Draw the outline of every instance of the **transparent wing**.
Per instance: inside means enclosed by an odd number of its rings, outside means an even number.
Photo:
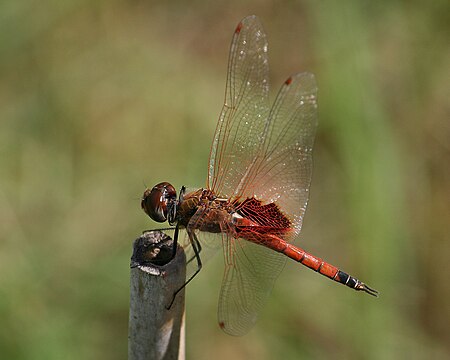
[[[250,198],[252,197],[277,204],[289,217],[293,224],[293,232],[287,236],[286,240],[291,241],[300,230],[307,203],[312,171],[312,150],[317,120],[316,86],[313,74],[304,73],[290,77],[283,85],[271,110],[261,150],[242,182],[241,196]],[[243,335],[253,326],[273,287],[275,281],[285,265],[285,256],[258,244],[258,236],[264,236],[255,232],[252,236],[247,236],[249,241],[242,239],[233,239],[230,235],[224,242],[225,270],[219,305],[219,325],[228,333],[234,335]],[[227,232],[226,225],[223,232]]]
[[[246,334],[255,324],[259,313],[265,304],[276,280],[283,268],[286,260],[285,256],[270,249],[242,239],[235,239],[230,236],[226,237],[223,244],[225,259],[225,270],[219,299],[218,318],[220,327],[228,334],[238,336]]]
[[[209,164],[208,185],[218,196],[230,197],[239,192],[240,183],[255,159],[263,140],[262,136],[269,111],[268,99],[269,77],[266,36],[259,19],[255,16],[249,16],[242,20],[238,25],[235,31],[230,49],[224,107],[219,118],[211,149]]]
[[[222,244],[224,253],[225,268],[219,303],[218,317],[220,325],[225,332],[234,335],[242,335],[249,331],[257,320],[258,314],[266,302],[276,279],[282,270],[286,260],[285,256],[258,244],[263,235],[250,229],[245,231],[245,240],[241,238],[236,239],[236,228],[230,217],[225,216],[220,223],[220,233],[209,233],[200,230],[210,226],[212,219],[220,218],[224,214],[205,207],[199,207],[187,226],[188,230],[180,232],[179,240],[183,245],[189,262],[187,268],[187,280],[197,269],[197,263],[191,241],[197,239],[201,247],[200,256],[203,264],[216,252]],[[189,230],[192,236],[190,240],[187,234]],[[279,236],[285,237],[280,232]]]
[[[282,86],[270,112],[261,150],[246,176],[242,181],[241,192],[240,196],[249,198],[254,197],[263,201],[276,203],[289,218],[296,233],[300,232],[305,211],[307,205],[312,174],[312,151],[317,124],[317,88],[314,75],[309,73],[302,73],[291,76]]]
[[[275,203],[291,222],[293,230],[284,240],[290,241],[300,232],[308,198],[312,172],[312,150],[317,123],[317,88],[313,74],[304,73],[291,76],[283,85],[269,113],[267,105],[268,77],[267,42],[261,25],[256,17],[247,17],[236,28],[230,51],[225,103],[217,127],[211,151],[208,184],[217,195],[227,197],[233,201],[254,197],[264,204]],[[258,237],[264,236],[262,231],[236,240],[233,224],[224,223],[222,229],[225,260],[225,270],[219,304],[219,322],[224,331],[233,335],[243,335],[255,324],[259,312],[264,305],[276,279],[281,271],[285,262],[285,256],[258,244]]]

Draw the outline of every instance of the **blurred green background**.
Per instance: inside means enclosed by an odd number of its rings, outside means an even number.
[[[316,73],[319,89],[319,127],[314,155],[315,164],[310,203],[304,224],[301,246],[382,291],[379,299],[356,293],[289,261],[256,327],[244,338],[227,337],[217,326],[216,311],[223,264],[222,256],[216,256],[187,288],[187,359],[442,359],[450,357],[450,264],[450,148],[449,95],[450,63],[448,1],[395,1],[234,1],[26,1],[1,1],[0,8],[0,355],[1,359],[126,359],[131,243],[145,229],[156,227],[140,209],[139,200],[146,185],[168,180],[176,186],[204,186],[209,148],[223,99],[229,43],[238,20],[249,14],[259,15],[269,36],[272,96],[288,75],[302,70]]]

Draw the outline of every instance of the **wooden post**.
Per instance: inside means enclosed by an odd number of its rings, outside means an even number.
[[[128,357],[129,360],[167,360],[185,360],[184,305],[184,289],[178,293],[170,309],[166,309],[172,301],[174,293],[185,283],[186,262],[183,249],[178,247],[176,255],[172,260],[172,239],[160,231],[151,231],[145,233],[135,241],[131,264]],[[164,264],[166,265],[152,265],[150,261],[154,263]]]

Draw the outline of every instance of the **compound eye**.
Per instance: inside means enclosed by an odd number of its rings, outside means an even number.
[[[176,198],[176,191],[174,187],[170,184],[166,182],[163,182],[156,185],[151,189],[146,189],[143,195],[141,202],[141,207],[150,218],[157,222],[165,222],[167,219],[168,209],[171,204]]]

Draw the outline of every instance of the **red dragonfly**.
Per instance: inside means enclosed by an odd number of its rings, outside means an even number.
[[[219,302],[218,318],[220,327],[227,333],[233,335],[243,335],[251,329],[288,257],[333,280],[377,297],[379,293],[354,277],[340,270],[336,267],[292,244],[299,235],[307,205],[312,172],[312,151],[317,123],[317,88],[314,76],[309,73],[301,73],[290,76],[283,84],[271,109],[268,100],[269,84],[268,45],[265,33],[257,16],[250,16],[243,19],[236,27],[230,49],[224,105],[220,115],[211,148],[206,188],[190,191],[182,187],[178,198],[174,187],[165,181],[150,189],[146,189],[141,202],[142,209],[155,221],[175,225],[175,242],[182,241],[179,231],[184,228],[187,234],[185,247],[192,255],[188,262],[193,269],[188,271],[186,284],[202,269],[202,259],[216,249],[223,247],[225,269]]]

